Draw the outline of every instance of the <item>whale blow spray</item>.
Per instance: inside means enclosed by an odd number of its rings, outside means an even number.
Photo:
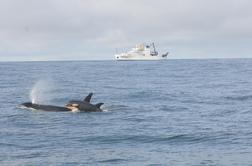
[[[30,99],[32,102],[33,103],[41,104],[50,103],[50,102],[53,97],[52,90],[51,92],[52,87],[52,83],[50,81],[46,80],[40,80],[36,82],[33,87],[31,91],[30,92]]]

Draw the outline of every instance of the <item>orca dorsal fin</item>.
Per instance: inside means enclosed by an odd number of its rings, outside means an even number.
[[[105,103],[99,103],[95,105],[97,108],[100,108],[102,104],[103,105]]]
[[[89,95],[85,97],[84,101],[91,103],[90,102],[91,98],[93,94],[94,93],[89,93]]]

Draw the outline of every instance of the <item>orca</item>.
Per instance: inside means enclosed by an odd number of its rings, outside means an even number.
[[[21,106],[22,107],[30,109],[45,111],[56,112],[93,112],[100,112],[104,111],[99,107],[105,103],[92,104],[90,103],[93,93],[89,93],[89,95],[85,97],[86,98],[82,101],[74,100],[68,102],[65,106],[65,107],[50,105],[37,104],[29,102],[22,103]]]
[[[81,112],[100,112],[104,111],[100,108],[104,103],[91,104],[90,102],[92,97],[93,93],[89,93],[89,95],[85,97],[86,98],[82,101],[74,100],[70,101],[67,105],[66,103],[66,107],[72,110],[79,110]]]
[[[44,111],[59,112],[65,112],[72,111],[71,109],[64,107],[49,105],[36,104],[29,102],[25,102],[27,103],[22,103],[21,106],[29,109],[40,110]]]

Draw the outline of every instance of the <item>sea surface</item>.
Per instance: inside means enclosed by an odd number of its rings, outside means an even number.
[[[115,165],[136,166],[145,165],[154,166],[158,165],[181,166],[252,166],[252,59],[214,59],[210,60],[173,60],[148,62],[144,61],[130,61],[126,62],[106,61],[32,62],[0,62],[0,166],[22,165],[37,165],[73,166],[80,165]],[[18,108],[19,104],[32,100],[38,103],[64,106],[68,101],[74,99],[81,100],[90,92],[94,92],[92,103],[104,102],[104,112],[88,113],[56,112],[33,111]]]

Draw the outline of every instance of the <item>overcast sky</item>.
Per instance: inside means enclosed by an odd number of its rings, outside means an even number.
[[[252,0],[69,0],[65,1],[61,0],[0,0],[0,61],[37,60],[73,60],[114,59],[114,54],[116,49],[123,51],[127,50],[141,42],[149,43],[154,41],[159,52],[163,52],[170,51],[170,58],[252,58]]]

